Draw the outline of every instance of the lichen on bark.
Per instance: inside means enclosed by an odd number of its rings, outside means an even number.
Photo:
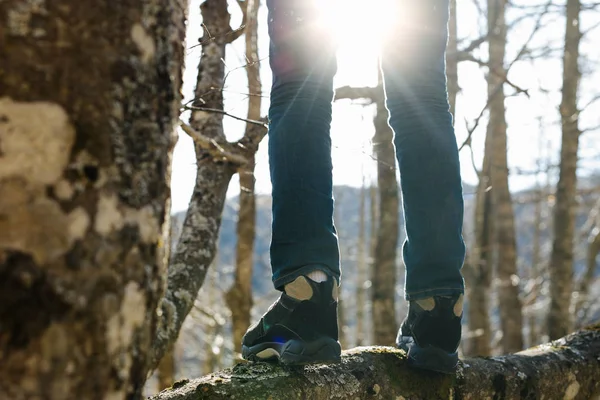
[[[4,96],[0,101],[0,295],[0,398],[22,399],[31,398],[63,399],[67,398],[114,399],[139,396],[147,371],[147,357],[156,322],[155,308],[161,293],[165,267],[164,230],[168,216],[170,155],[180,104],[185,4],[177,0],[133,0],[116,4],[106,2],[86,3],[76,1],[0,0],[0,92]]]
[[[387,347],[363,347],[345,351],[340,364],[288,367],[263,363],[243,364],[194,380],[188,380],[177,383],[170,389],[153,396],[150,400],[255,399],[425,399],[527,399],[531,398],[589,399],[600,394],[600,333],[597,327],[590,327],[560,340],[513,355],[488,358],[470,358],[462,360],[455,375],[444,375],[413,369],[407,366],[405,352]]]

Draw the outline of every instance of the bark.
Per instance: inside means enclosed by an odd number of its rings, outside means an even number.
[[[495,221],[494,221],[497,256],[497,266],[498,298],[502,336],[501,344],[504,353],[520,351],[523,347],[522,328],[522,307],[519,295],[519,283],[517,271],[516,241],[513,206],[508,184],[507,145],[507,128],[505,118],[505,97],[503,85],[507,72],[504,63],[507,30],[505,20],[506,0],[488,0],[489,71],[488,75],[489,117],[488,130],[487,134],[491,137],[491,175],[492,197]]]
[[[160,362],[157,371],[158,385],[159,391],[172,386],[174,382],[175,372],[175,356],[174,347],[172,347],[163,357]]]
[[[267,363],[239,364],[232,368],[193,381],[185,380],[176,383],[172,389],[154,396],[150,400],[188,400],[241,398],[248,400],[271,398],[276,399],[411,399],[531,399],[535,398],[590,399],[600,393],[600,338],[599,325],[579,332],[558,341],[513,355],[490,358],[470,358],[460,362],[456,376],[429,373],[411,369],[407,366],[405,352],[396,349],[380,347],[362,347],[344,352],[342,363],[301,368],[288,368]]]
[[[395,342],[398,327],[395,310],[396,268],[396,260],[399,231],[399,196],[398,183],[396,177],[396,165],[395,152],[393,144],[393,133],[387,122],[388,113],[385,107],[383,94],[379,94],[376,98],[375,135],[373,141],[374,151],[376,155],[379,193],[379,219],[373,269],[371,279],[372,283],[371,294],[372,298],[373,332],[373,344],[390,345]],[[379,77],[381,87],[381,71]]]
[[[365,284],[367,280],[366,243],[365,215],[366,213],[366,189],[363,170],[362,185],[360,190],[359,211],[359,230],[357,248],[357,261],[356,284],[356,346],[362,346],[365,341]]]
[[[252,294],[252,277],[253,255],[255,235],[256,206],[254,190],[255,186],[254,170],[255,166],[254,155],[238,172],[240,188],[237,230],[236,267],[234,275],[234,283],[226,296],[227,304],[232,313],[233,345],[234,350],[241,354],[241,345],[243,336],[250,324],[251,310],[253,305]],[[247,118],[251,120],[259,120],[261,116],[261,94],[260,67],[257,41],[258,33],[257,15],[260,4],[259,0],[249,0],[245,6],[246,23],[245,32],[246,58],[249,64],[246,68],[248,82],[249,98]],[[246,131],[249,135],[255,127],[251,123],[247,123]]]
[[[161,326],[154,345],[155,351],[154,361],[157,363],[176,338],[185,318],[191,309],[199,289],[203,282],[208,268],[215,254],[216,246],[226,192],[232,175],[235,171],[235,165],[226,161],[215,159],[201,146],[196,144],[197,175],[195,185],[182,229],[182,233],[169,269],[167,293],[162,303]],[[224,77],[224,64],[221,60],[225,58],[225,47],[228,42],[225,34],[230,31],[230,17],[225,0],[209,0],[201,4],[201,11],[206,30],[211,37],[203,47],[198,69],[198,78],[195,91],[195,104],[223,110],[223,92],[212,88],[222,88]],[[221,114],[193,110],[190,121],[192,128],[215,141],[225,141]]]
[[[198,69],[198,76],[190,120],[190,125],[181,125],[194,141],[197,164],[197,174],[194,188],[178,245],[169,268],[166,296],[161,303],[159,327],[153,346],[152,368],[156,366],[165,352],[176,339],[185,318],[191,309],[206,275],[207,270],[215,255],[222,213],[228,186],[233,174],[252,157],[266,131],[264,126],[257,124],[236,143],[227,143],[223,130],[223,114],[212,110],[223,110],[223,88],[225,76],[225,46],[239,35],[229,26],[230,18],[226,0],[206,0],[200,6],[205,28],[202,51]]]
[[[138,396],[146,379],[148,357],[157,320],[156,307],[161,296],[168,257],[170,159],[179,107],[183,56],[185,3],[174,0],[136,0],[114,3],[70,2],[5,0],[0,2],[0,109],[0,327],[0,399],[123,399]]]
[[[579,58],[579,47],[581,36],[579,21],[579,17],[581,5],[579,0],[568,0],[566,7],[566,24],[565,45],[563,59],[563,76],[562,99],[560,106],[560,111],[562,126],[562,140],[559,179],[556,191],[556,200],[554,212],[554,235],[549,267],[550,275],[550,307],[548,315],[548,333],[551,340],[560,337],[570,330],[572,323],[570,310],[573,281],[573,245],[575,222],[576,200],[576,179],[577,159],[580,131],[578,125],[579,111],[577,107],[577,96],[579,83],[581,75],[578,64]]]

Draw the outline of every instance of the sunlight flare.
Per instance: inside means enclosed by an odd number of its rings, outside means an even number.
[[[327,25],[329,31],[340,45],[351,44],[355,46],[379,46],[384,38],[390,33],[393,26],[399,22],[399,16],[397,2],[392,0],[373,0],[368,2],[356,0],[331,0],[324,2],[319,1],[319,7],[322,12],[322,23]]]

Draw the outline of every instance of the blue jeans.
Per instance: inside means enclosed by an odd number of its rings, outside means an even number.
[[[408,301],[437,295],[447,295],[464,292],[464,285],[461,270],[465,254],[465,245],[462,237],[463,201],[458,151],[447,96],[445,69],[445,56],[449,13],[447,0],[397,0],[411,3],[411,14],[408,19],[415,25],[399,27],[397,35],[383,45],[381,65],[390,126],[394,132],[394,142],[402,183],[403,204],[407,237],[403,245],[403,256],[406,267],[405,296]],[[333,221],[333,198],[330,126],[332,117],[333,79],[336,72],[335,43],[316,21],[315,2],[307,0],[267,0],[270,43],[270,65],[273,75],[269,116],[269,155],[273,204],[272,239],[270,251],[274,286],[279,289],[299,276],[316,269],[322,270],[339,281],[341,274],[338,240]]]

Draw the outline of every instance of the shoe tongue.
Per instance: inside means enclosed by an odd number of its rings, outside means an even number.
[[[314,291],[312,285],[308,281],[306,277],[300,276],[292,282],[284,286],[284,290],[287,295],[295,299],[300,301],[309,300],[313,297]]]
[[[431,297],[419,300],[416,301],[417,305],[426,311],[432,311],[438,305],[441,309],[445,308],[449,309],[451,308],[455,316],[460,317],[463,311],[463,295],[461,294],[458,298],[455,296],[441,296]]]
[[[422,309],[426,311],[430,311],[434,309],[436,304],[434,299],[433,297],[429,297],[424,299],[416,300],[416,302]]]

